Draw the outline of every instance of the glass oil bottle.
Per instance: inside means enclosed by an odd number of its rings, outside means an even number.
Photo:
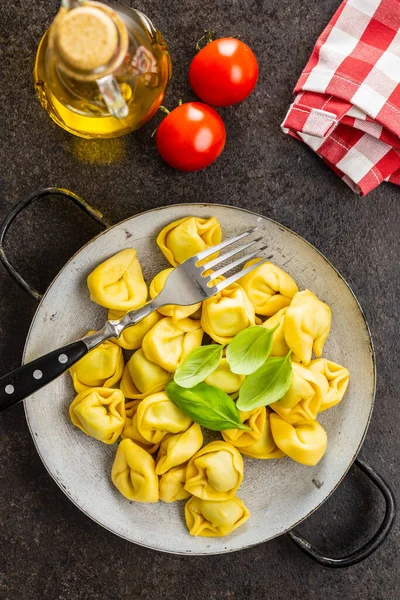
[[[42,106],[57,124],[71,133],[84,138],[110,138],[124,135],[138,128],[152,117],[162,103],[172,71],[168,48],[160,32],[143,13],[114,3],[108,4],[90,0],[62,0],[61,7],[54,21],[43,37],[38,48],[34,70],[34,83],[36,92]]]

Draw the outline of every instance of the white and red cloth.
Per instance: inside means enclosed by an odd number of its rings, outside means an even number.
[[[317,41],[311,56],[294,90],[296,97],[288,112],[282,125],[284,131],[307,144],[355,191],[361,195],[365,195],[385,180],[400,185],[400,0],[345,0]]]

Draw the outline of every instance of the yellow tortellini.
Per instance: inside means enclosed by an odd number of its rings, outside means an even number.
[[[125,422],[125,399],[121,390],[101,387],[86,390],[78,394],[70,406],[69,412],[72,423],[88,435],[107,444],[112,444],[117,440],[123,429]]]
[[[204,332],[200,325],[200,322],[188,318],[177,321],[169,317],[165,317],[158,322],[144,337],[142,347],[145,357],[150,361],[157,364],[167,371],[173,373],[183,361],[186,356],[194,349],[201,345]]]
[[[211,374],[207,376],[204,382],[209,385],[215,386],[228,394],[233,394],[239,390],[244,380],[245,376],[233,373],[230,369],[227,359],[223,356],[218,367]]]
[[[188,306],[168,305],[158,309],[159,313],[177,320],[187,318],[200,310],[201,302],[193,305]],[[173,270],[171,267],[160,272],[155,276],[150,285],[149,292],[152,299],[156,297],[162,290],[169,275]]]
[[[324,344],[328,336],[331,325],[331,310],[327,304],[321,301],[309,289],[295,294],[290,305],[286,310],[284,322],[284,333],[286,341],[289,347],[304,365],[310,365],[313,349],[316,356],[320,357],[322,353]]]
[[[153,312],[138,323],[123,330],[123,331],[119,337],[112,340],[121,347],[127,350],[135,350],[141,347],[145,334],[162,318],[157,312]],[[108,320],[118,320],[124,316],[125,312],[116,311],[110,310],[108,313]]]
[[[202,251],[221,242],[222,236],[220,225],[217,220],[213,217],[206,219],[195,217],[184,217],[166,226],[160,233],[157,238],[157,244],[170,264],[174,267],[201,251]]]
[[[282,408],[289,409],[293,408],[302,401],[307,401],[313,398],[317,391],[317,380],[310,368],[298,363],[292,361],[292,379],[290,387],[284,396],[279,400],[279,404]]]
[[[276,444],[287,456],[300,463],[306,465],[315,466],[321,459],[326,451],[327,441],[327,436],[323,427],[315,420],[311,420],[303,421],[294,425],[289,423],[276,414],[271,414],[270,419],[271,429],[274,440]]]
[[[132,356],[126,365],[120,386],[126,398],[135,399],[142,399],[157,392],[163,391],[166,385],[169,381],[171,377],[170,373],[157,364],[150,361],[146,358],[142,349],[138,349]]]
[[[119,252],[102,263],[88,276],[87,282],[90,293],[90,297],[92,301],[106,308],[124,312],[140,307],[147,301],[147,286],[143,278],[141,267],[137,257],[137,252],[133,249],[126,249]]]
[[[272,357],[282,357],[288,355],[289,349],[284,334],[284,323],[285,315],[287,308],[285,307],[277,312],[277,313],[265,321],[262,326],[268,329],[273,329],[277,327],[273,333],[272,340],[272,345],[270,355]]]
[[[185,505],[185,519],[190,534],[194,536],[211,537],[220,537],[228,535],[247,521],[250,515],[249,511],[241,500],[238,497],[234,496],[226,500],[216,502],[201,499],[193,496]]]
[[[154,503],[159,501],[159,487],[158,478],[155,471],[155,464],[154,460],[148,452],[129,439],[125,439],[119,443],[111,474],[112,482],[123,496],[132,501],[147,503]]]
[[[134,433],[132,429],[132,420],[137,411],[138,406],[141,400],[131,400],[125,403],[125,422],[123,430],[120,436],[124,439],[126,438],[135,439],[132,437]]]
[[[215,441],[206,445],[191,458],[188,464],[187,471],[187,478],[185,489],[193,495],[205,500],[212,500],[216,501],[225,500],[234,496],[242,481],[244,467],[242,458],[237,449],[230,444],[224,441]]]
[[[255,325],[255,316],[254,309],[243,288],[237,283],[233,283],[207,300],[203,301],[201,323],[203,330],[215,341],[221,344],[229,343],[237,333],[248,327]]]
[[[186,470],[187,464],[185,464],[172,468],[161,476],[159,483],[159,490],[160,500],[167,503],[172,503],[172,502],[186,499],[190,497],[190,495],[184,488],[186,480]]]
[[[347,389],[350,377],[349,371],[344,367],[327,359],[321,358],[311,362],[309,369],[316,377],[318,385],[318,392],[321,400],[319,411],[320,413],[338,404],[342,399]]]
[[[316,420],[320,407],[321,401],[319,396],[315,393],[309,398],[302,400],[292,408],[283,407],[280,401],[271,404],[270,408],[281,417],[289,423],[293,424],[293,425],[303,421]]]
[[[271,316],[290,304],[292,298],[298,292],[298,288],[292,277],[272,263],[266,262],[243,277],[239,280],[255,310],[256,314],[267,316]],[[246,263],[243,268],[244,269],[256,263],[261,259],[257,258]]]
[[[251,431],[249,431],[238,429],[228,429],[221,432],[224,440],[239,449],[253,444],[261,438],[265,426],[267,414],[267,410],[265,406],[262,406],[249,411],[239,411],[239,415],[242,422],[251,427]]]
[[[120,381],[124,370],[124,361],[121,348],[112,341],[108,339],[91,351],[70,368],[70,372],[73,382],[75,390],[79,393],[85,390],[95,387],[111,387]]]
[[[239,411],[240,417],[242,422],[251,428],[251,432],[238,429],[233,429],[222,431],[222,435],[225,441],[230,443],[237,448],[244,455],[252,458],[265,459],[282,458],[284,455],[277,447],[273,439],[270,427],[269,418],[269,411],[263,406],[249,411]]]
[[[196,422],[184,432],[166,437],[161,443],[160,449],[157,457],[156,472],[158,475],[162,475],[171,469],[186,462],[201,448],[203,441],[203,435],[200,427]]]
[[[121,436],[122,439],[129,438],[144,449],[151,454],[155,453],[158,449],[161,443],[152,444],[145,439],[139,432],[137,426],[137,410],[141,400],[132,400],[125,403],[125,410],[126,418],[124,427]]]
[[[187,430],[192,425],[192,420],[171,402],[165,393],[161,392],[150,396],[141,401],[136,412],[138,430],[142,437],[150,443],[155,444],[160,442],[165,438],[168,433],[179,433]]]

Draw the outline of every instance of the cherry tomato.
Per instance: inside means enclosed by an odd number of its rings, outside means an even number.
[[[196,171],[204,168],[211,164],[221,153],[224,147],[226,138],[226,131],[222,119],[214,109],[200,102],[189,102],[179,106],[169,113],[163,120],[157,130],[156,137],[156,145],[161,156],[170,166],[183,171]]]
[[[242,101],[251,93],[256,84],[258,76],[258,65],[256,57],[250,48],[238,39],[232,38],[220,38],[209,43],[199,51],[191,63],[189,71],[189,81],[194,92],[202,101],[215,106],[228,106]]]

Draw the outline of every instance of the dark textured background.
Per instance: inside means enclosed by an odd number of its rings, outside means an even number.
[[[3,0],[0,4],[1,49],[0,118],[0,220],[16,202],[41,187],[52,185],[70,188],[99,208],[114,223],[144,209],[177,202],[220,202],[252,209],[279,221],[305,237],[327,255],[352,286],[367,314],[377,354],[378,389],[375,411],[361,455],[389,480],[400,498],[399,456],[400,452],[398,339],[400,332],[399,281],[400,191],[387,184],[360,200],[309,150],[280,133],[279,126],[291,100],[291,91],[317,37],[337,7],[339,0],[322,0],[311,4],[302,0],[171,0],[157,3],[152,0],[124,1],[148,14],[165,34],[173,58],[174,76],[165,104],[173,108],[179,98],[192,99],[186,71],[203,28],[217,29],[218,35],[238,35],[254,49],[260,62],[260,83],[245,103],[221,111],[229,133],[226,149],[216,163],[202,173],[184,174],[173,171],[160,161],[150,135],[159,117],[133,135],[114,141],[86,141],[75,138],[53,124],[34,98],[31,76],[36,46],[60,4],[57,0]],[[397,524],[384,546],[363,564],[342,572],[320,568],[305,557],[284,537],[243,552],[211,558],[180,557],[160,554],[128,543],[95,525],[74,507],[50,478],[34,450],[21,405],[0,417],[0,600],[194,599],[223,600],[303,600],[398,600],[400,594],[399,551],[400,532]],[[17,222],[9,238],[9,254],[32,282],[44,289],[71,254],[99,230],[74,207],[54,198],[28,210]],[[300,529],[329,552],[339,553],[357,546],[373,531],[382,515],[381,498],[360,473],[352,472],[338,490]],[[0,372],[5,372],[19,365],[25,339],[36,303],[21,291],[0,266]]]

